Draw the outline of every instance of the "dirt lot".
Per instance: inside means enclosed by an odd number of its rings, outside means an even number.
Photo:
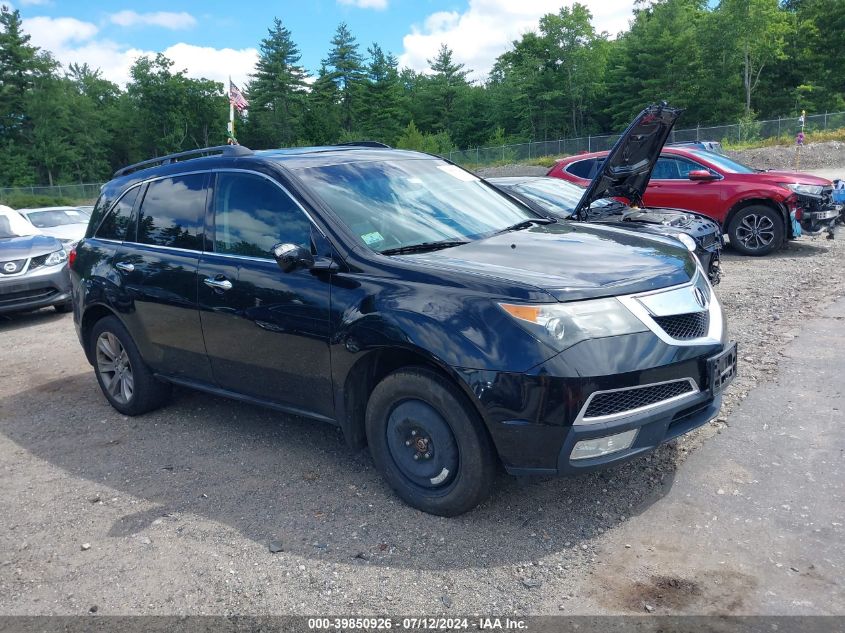
[[[834,525],[812,542],[825,583],[798,586],[809,594],[806,604],[780,606],[763,598],[780,567],[705,570],[676,575],[697,548],[694,533],[686,545],[653,553],[668,511],[697,488],[725,486],[729,493],[709,494],[708,501],[736,518],[765,516],[749,502],[740,504],[721,465],[695,456],[733,437],[732,421],[743,414],[741,399],[777,379],[797,355],[787,346],[834,298],[845,296],[844,242],[803,238],[775,256],[757,260],[726,254],[720,296],[727,310],[731,332],[741,345],[741,375],[730,389],[721,419],[651,455],[614,470],[577,478],[522,482],[500,475],[494,497],[477,511],[452,520],[415,512],[397,500],[377,475],[366,453],[350,454],[334,428],[179,389],[169,407],[139,418],[122,417],[105,403],[77,342],[70,317],[45,311],[0,320],[0,614],[236,614],[342,614],[365,613],[428,614],[642,613],[646,605],[667,613],[833,612],[844,608],[824,592],[841,595],[842,485],[802,489],[803,503],[828,503]],[[792,552],[790,542],[802,542],[807,520],[798,520],[770,550],[756,551],[754,542],[719,541],[722,564],[750,549],[752,558]],[[842,339],[828,332],[816,338],[842,358]],[[820,480],[828,475],[822,462],[807,472]],[[270,540],[280,540],[284,551],[270,553]],[[694,475],[688,484],[674,486],[677,476]],[[803,459],[800,446],[787,459]],[[696,522],[712,524],[710,516],[694,517]]]

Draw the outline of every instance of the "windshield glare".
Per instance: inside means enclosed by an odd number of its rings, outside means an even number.
[[[39,228],[47,228],[65,225],[87,223],[87,218],[83,213],[76,209],[50,209],[39,211],[27,211],[25,214],[32,224]]]
[[[39,234],[40,231],[15,211],[7,208],[5,209],[0,208],[0,239],[6,239]]]
[[[470,240],[489,235],[523,221],[537,216],[497,192],[474,175],[444,161],[433,159],[411,159],[386,162],[379,161],[347,163],[298,169],[297,174],[326,204],[364,244],[376,251],[381,251],[433,242]]]
[[[749,174],[756,173],[756,170],[723,155],[712,152],[701,150],[691,152],[699,157],[716,165],[728,173],[745,174]]]

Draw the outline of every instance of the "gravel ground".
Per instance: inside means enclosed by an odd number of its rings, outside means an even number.
[[[845,165],[845,143],[838,141],[829,141],[809,144],[801,148],[799,152],[795,146],[786,146],[768,147],[736,151],[728,151],[727,154],[753,167],[760,169],[787,170],[793,170],[797,169],[801,171],[834,168]]]
[[[831,298],[845,295],[844,242],[802,238],[774,256],[758,259],[725,254],[725,279],[718,289],[742,358],[740,376],[728,392],[722,418],[646,457],[608,471],[572,478],[522,482],[500,475],[493,498],[475,511],[451,520],[415,512],[397,500],[376,473],[366,453],[350,454],[334,428],[181,389],[167,408],[138,418],[123,417],[106,404],[76,340],[70,316],[46,311],[0,319],[0,614],[353,614],[519,614],[558,613],[556,596],[569,596],[605,556],[603,544],[633,516],[643,516],[665,495],[687,455],[724,428],[735,405],[758,383],[774,377],[785,345]],[[579,600],[571,599],[567,612],[579,612]],[[277,540],[283,551],[271,553],[268,544]]]

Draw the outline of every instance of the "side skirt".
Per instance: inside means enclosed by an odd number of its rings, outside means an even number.
[[[307,410],[255,397],[224,389],[217,386],[169,375],[156,373],[154,377],[167,382],[227,398],[256,405],[289,414],[312,419],[338,426],[338,422],[333,418]]]

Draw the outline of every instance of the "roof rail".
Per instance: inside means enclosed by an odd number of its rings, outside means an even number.
[[[181,159],[185,160],[217,154],[225,156],[232,157],[252,155],[253,151],[244,146],[238,145],[222,145],[185,151],[171,154],[139,162],[122,168],[118,170],[113,174],[113,179],[136,171],[157,165],[166,165]]]
[[[380,142],[374,141],[364,140],[359,141],[355,141],[338,143],[333,146],[340,147],[363,147],[380,148],[393,149],[388,145]]]

